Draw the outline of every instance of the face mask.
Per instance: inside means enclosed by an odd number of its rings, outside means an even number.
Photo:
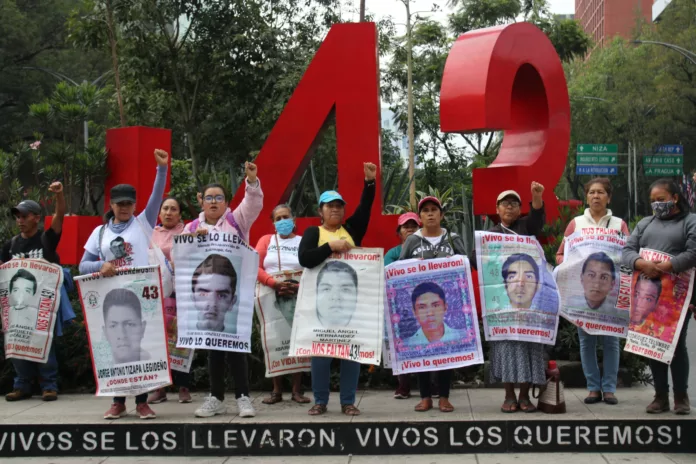
[[[291,234],[295,226],[293,219],[282,219],[274,223],[277,233],[284,236]]]
[[[658,218],[665,218],[669,216],[671,212],[675,205],[674,201],[670,200],[665,202],[652,202],[651,205],[653,212],[654,216]]]

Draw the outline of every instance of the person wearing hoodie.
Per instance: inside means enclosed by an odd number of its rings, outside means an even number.
[[[185,226],[184,233],[193,233],[197,235],[205,235],[211,232],[234,233],[247,242],[252,224],[257,218],[263,208],[263,194],[257,174],[257,168],[255,164],[247,162],[245,166],[245,195],[238,207],[233,212],[228,206],[228,197],[223,186],[219,184],[209,184],[202,189],[201,196],[203,211],[198,218]],[[194,413],[198,417],[209,417],[226,413],[227,409],[224,403],[225,383],[225,357],[226,355],[235,383],[235,395],[240,417],[254,417],[256,413],[249,397],[248,362],[246,353],[210,350],[208,354],[208,367],[211,389],[211,393]],[[176,255],[173,261],[176,265]]]
[[[546,384],[544,345],[532,342],[506,340],[490,342],[490,377],[492,383],[503,382],[505,390],[505,399],[500,411],[507,413],[513,413],[519,410],[526,412],[533,412],[537,409],[530,400],[529,391],[531,384],[541,385]],[[542,197],[545,188],[537,182],[532,182],[531,187],[532,200],[530,214],[521,218],[521,196],[513,190],[502,191],[497,198],[497,211],[501,221],[488,231],[498,233],[540,237],[545,220],[545,212]],[[515,383],[520,384],[519,402],[515,392]],[[509,282],[521,284],[526,281],[521,280]]]
[[[685,272],[696,266],[696,215],[689,213],[689,205],[677,184],[671,179],[664,178],[656,180],[650,187],[650,199],[653,215],[643,219],[638,223],[627,241],[622,254],[622,265],[641,273],[649,279],[659,279],[665,274]],[[669,392],[669,372],[671,369],[674,397],[674,412],[679,415],[690,414],[690,404],[687,392],[689,372],[689,362],[686,341],[689,319],[688,314],[684,321],[671,364],[650,359],[649,363],[653,378],[655,391],[655,398],[646,408],[647,413],[655,414],[670,411]],[[645,248],[671,255],[671,259],[664,261],[650,261],[640,257],[640,250]],[[695,300],[692,294],[692,305]]]
[[[422,198],[418,205],[418,213],[423,226],[420,230],[407,238],[401,250],[400,260],[411,259],[431,259],[447,257],[455,255],[466,255],[465,246],[460,236],[441,227],[441,223],[444,216],[441,202],[438,198],[431,196]],[[441,412],[453,412],[454,408],[449,400],[449,395],[452,369],[437,371],[437,382],[440,396],[438,406]],[[415,407],[415,411],[420,412],[428,411],[433,408],[431,377],[431,372],[420,372],[418,375],[421,400]]]
[[[344,221],[346,202],[337,191],[326,191],[321,194],[319,200],[319,214],[321,218],[321,225],[308,227],[305,231],[299,245],[298,256],[299,264],[306,268],[314,268],[322,264],[334,253],[346,252],[356,246],[360,246],[368,228],[371,210],[376,190],[377,166],[372,163],[364,163],[364,185],[360,201],[352,216]],[[311,364],[312,387],[315,403],[307,414],[314,416],[326,414],[330,391],[330,380],[332,357],[312,357]],[[359,380],[360,364],[343,358],[340,362],[340,400],[342,413],[348,416],[358,416],[360,411],[355,405],[356,392]],[[353,279],[349,273],[338,271],[346,279]]]
[[[578,327],[581,360],[589,394],[584,401],[587,405],[602,402],[612,405],[618,404],[618,400],[615,396],[620,355],[620,347],[619,338],[615,336],[601,336],[591,335]],[[609,178],[594,178],[585,184],[584,189],[589,207],[585,209],[583,215],[575,217],[568,225],[556,255],[556,262],[559,266],[564,260],[565,238],[582,229],[596,227],[619,230],[628,237],[629,230],[625,221],[612,215],[612,211],[608,207],[611,199],[612,187]],[[614,263],[598,248],[584,263],[581,282],[585,290],[582,302],[590,309],[611,313],[612,309],[607,297],[617,280]],[[603,377],[600,373],[597,357],[597,345],[600,340],[603,347]]]

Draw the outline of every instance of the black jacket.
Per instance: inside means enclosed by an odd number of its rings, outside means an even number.
[[[352,216],[346,220],[343,226],[350,235],[356,246],[360,246],[368,227],[372,205],[375,196],[376,186],[375,181],[367,182],[366,180],[359,204]],[[298,256],[300,265],[306,268],[312,268],[319,265],[332,255],[332,251],[328,243],[318,246],[319,237],[320,235],[318,226],[311,226],[304,231],[299,247]]]

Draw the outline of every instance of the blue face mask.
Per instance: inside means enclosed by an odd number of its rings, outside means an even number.
[[[294,229],[295,225],[293,219],[282,219],[274,223],[277,233],[283,236],[290,235]]]

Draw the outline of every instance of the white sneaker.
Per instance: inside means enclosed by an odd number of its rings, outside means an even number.
[[[247,396],[242,395],[241,397],[237,399],[237,404],[239,412],[240,417],[255,417],[256,413],[254,408],[251,402],[251,399]]]
[[[227,409],[223,402],[211,395],[206,397],[204,402],[195,412],[195,417],[212,417],[216,415],[225,414],[227,411]]]

